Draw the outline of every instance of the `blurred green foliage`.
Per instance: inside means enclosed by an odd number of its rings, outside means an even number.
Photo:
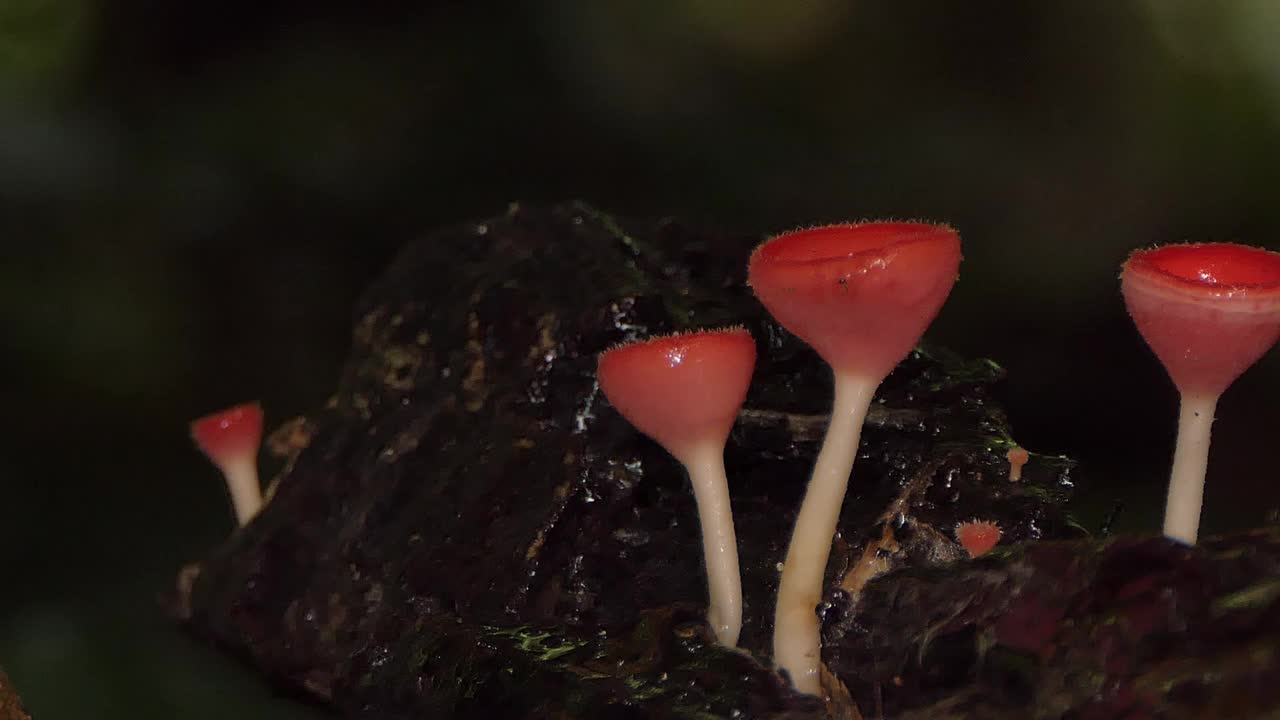
[[[617,214],[681,216],[759,233],[821,221],[886,215],[948,219],[964,231],[966,260],[956,292],[934,328],[934,339],[969,355],[991,355],[1011,372],[1004,392],[1018,440],[1032,449],[1081,456],[1082,517],[1090,527],[1117,501],[1119,529],[1155,530],[1173,432],[1174,392],[1127,323],[1115,288],[1118,264],[1134,246],[1188,239],[1229,239],[1276,248],[1280,81],[1277,6],[1261,0],[1031,3],[747,2],[664,0],[648,3],[514,2],[499,10],[461,3],[360,3],[10,0],[0,4],[0,325],[10,368],[4,399],[20,411],[2,419],[0,529],[0,658],[38,717],[284,717],[302,713],[226,660],[189,642],[161,618],[153,598],[183,562],[201,556],[229,531],[230,517],[216,476],[186,444],[187,419],[241,400],[261,397],[274,423],[321,405],[341,367],[352,301],[403,241],[439,223],[496,213],[509,201],[546,202],[579,196]],[[1220,405],[1205,520],[1209,530],[1261,523],[1280,503],[1268,456],[1280,371],[1274,356],[1246,375]]]
[[[85,33],[90,25],[88,5],[78,0],[6,0],[0,7],[0,86],[12,90],[25,89],[40,91],[59,85],[64,74],[72,70],[80,58],[85,45]]]

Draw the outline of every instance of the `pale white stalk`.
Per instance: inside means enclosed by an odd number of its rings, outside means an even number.
[[[742,623],[742,594],[737,547],[723,456],[723,447],[709,446],[694,452],[686,463],[699,513],[707,578],[709,602],[708,620],[720,644],[730,647],[737,645]]]
[[[1182,394],[1178,432],[1165,513],[1164,533],[1167,537],[1192,545],[1197,541],[1210,442],[1211,429],[1218,396],[1203,394]]]
[[[261,509],[263,504],[256,459],[252,454],[246,454],[226,459],[220,467],[224,474],[238,524],[244,527]]]
[[[796,689],[809,694],[820,693],[820,628],[816,609],[822,598],[824,575],[849,478],[855,460],[861,432],[878,381],[863,377],[836,373],[832,416],[797,518],[781,575],[774,621],[774,662],[789,674]]]

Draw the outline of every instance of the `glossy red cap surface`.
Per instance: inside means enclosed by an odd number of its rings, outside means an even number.
[[[1280,254],[1242,245],[1217,243],[1167,246],[1134,252],[1122,267],[1121,286],[1126,306],[1138,329],[1182,393],[1218,395],[1280,339]]]
[[[598,365],[598,376],[601,387],[611,404],[638,430],[656,441],[681,462],[687,462],[693,452],[711,442],[723,447],[745,398],[756,360],[754,340],[744,328],[675,335],[616,347],[601,354]]]
[[[249,403],[235,406],[200,418],[191,423],[191,435],[196,445],[219,467],[228,460],[245,455],[256,456],[260,446],[263,429],[263,411],[257,403]]]
[[[778,235],[757,248],[749,261],[749,282],[757,297],[779,323],[812,347],[838,372],[862,374],[880,381],[911,351],[940,309],[955,282],[961,258],[959,234],[948,226],[917,223],[876,222],[821,227]]]

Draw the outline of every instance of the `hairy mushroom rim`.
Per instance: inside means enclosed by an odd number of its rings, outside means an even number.
[[[1002,530],[996,522],[974,519],[956,524],[954,532],[956,539],[971,558],[977,558],[991,551],[999,542],[1002,536]]]

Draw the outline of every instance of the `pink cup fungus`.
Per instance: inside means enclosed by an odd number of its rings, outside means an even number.
[[[820,629],[816,609],[821,600],[826,566],[863,426],[875,389],[912,348],[940,310],[956,279],[961,258],[959,234],[949,226],[906,222],[875,222],[826,226],[782,234],[757,247],[749,262],[749,282],[759,300],[780,324],[813,348],[833,369],[835,390],[832,416],[797,518],[780,581],[775,614],[774,661],[788,673],[797,690],[814,695],[820,691]]]
[[[263,504],[257,464],[263,429],[263,414],[260,406],[255,403],[238,405],[193,421],[190,427],[191,437],[200,450],[223,472],[239,526],[244,526],[259,512]]]
[[[1002,534],[1000,527],[995,523],[990,521],[980,521],[975,519],[957,524],[955,528],[955,537],[971,558],[976,558],[989,552],[998,544]]]
[[[755,342],[743,327],[662,337],[617,347],[600,354],[597,374],[602,391],[619,413],[642,433],[653,439],[686,468],[692,485],[701,524],[709,597],[708,621],[721,645],[736,646],[742,623],[742,595],[738,555],[723,455],[727,439],[745,398],[756,360]]]
[[[1181,395],[1181,408],[1164,524],[1164,535],[1191,545],[1197,541],[1214,411],[1221,394],[1280,338],[1280,254],[1229,243],[1169,245],[1134,252],[1122,267],[1121,286],[1127,309],[1139,331],[1167,371]]]

